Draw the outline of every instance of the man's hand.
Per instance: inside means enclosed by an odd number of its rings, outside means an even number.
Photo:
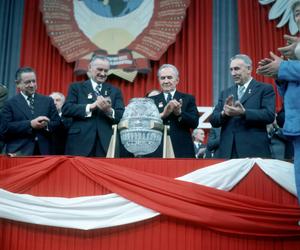
[[[227,97],[225,101],[225,104],[224,107],[225,105],[232,106],[234,105],[234,97],[235,96],[231,95]]]
[[[31,121],[31,127],[34,129],[42,129],[48,126],[48,124],[50,121],[50,119],[48,117],[44,116],[40,116],[32,120]]]
[[[177,116],[179,116],[181,114],[182,100],[181,102],[176,100],[177,99],[174,99],[170,101],[165,107],[162,113],[160,114],[161,118],[165,118],[169,116],[172,112],[173,113]]]
[[[266,58],[261,60],[258,64],[259,65],[257,69],[256,73],[265,76],[275,78],[277,78],[277,76],[280,64],[283,60],[282,58],[276,55],[272,52],[270,52],[270,57],[272,58]]]
[[[224,111],[223,109],[225,115],[228,116],[232,117],[233,116],[237,116],[244,115],[245,111],[245,109],[241,103],[239,102],[241,101],[236,101],[234,105],[226,105],[225,103],[224,107]]]
[[[181,98],[179,101],[175,100],[172,101],[176,101],[175,102],[173,113],[177,116],[180,116],[181,114],[182,100]]]
[[[105,113],[108,113],[112,111],[111,101],[110,97],[108,97],[98,96],[97,99],[96,103],[97,107]]]
[[[298,44],[300,41],[300,37],[292,36],[288,35],[284,35],[284,39],[287,41],[287,45],[284,47],[278,48],[278,50],[282,55],[283,56],[289,59],[297,59],[296,55],[295,54],[295,49]]]

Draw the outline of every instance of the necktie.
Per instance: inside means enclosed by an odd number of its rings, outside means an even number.
[[[95,91],[97,96],[101,96],[101,94],[102,84],[98,84],[96,87]]]
[[[199,144],[198,142],[196,145],[196,158],[199,158],[199,153],[201,146],[200,142]]]
[[[238,94],[237,92],[238,96],[238,98],[240,101],[243,96],[245,90],[245,86],[240,86],[238,89]]]
[[[167,103],[171,101],[172,100],[172,96],[171,93],[168,93],[166,101]]]
[[[32,95],[28,96],[27,95],[27,99],[29,103],[29,107],[31,111],[32,114],[34,114],[34,99]]]

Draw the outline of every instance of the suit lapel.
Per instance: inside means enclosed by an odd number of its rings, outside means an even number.
[[[41,100],[40,96],[36,93],[34,95],[34,116],[36,117],[40,115],[41,113],[42,115],[42,109],[45,108],[41,101]]]
[[[25,115],[25,117],[31,120],[32,118],[32,114],[27,102],[24,97],[23,97],[21,93],[19,93],[16,97],[16,105],[19,110]]]
[[[97,97],[93,88],[92,83],[90,80],[88,80],[84,82],[82,87],[84,95],[87,99],[89,99],[96,100],[97,98]]]
[[[175,99],[179,102],[181,100],[183,104],[184,95],[183,97],[183,94],[181,92],[175,91],[173,98],[174,99]]]
[[[225,103],[225,99],[230,96],[232,95],[234,97],[234,101],[238,100],[237,92],[238,86],[235,84],[226,91],[223,93],[226,95],[224,101]]]
[[[101,95],[104,95],[102,96],[107,97],[111,95],[111,86],[109,84],[105,83],[102,84]]]
[[[154,99],[156,100],[156,104],[159,110],[159,112],[162,112],[164,108],[167,104],[163,93],[161,93]]]
[[[252,80],[245,91],[244,94],[241,99],[241,103],[245,103],[246,100],[250,98],[254,93],[255,95],[257,84],[254,80]]]

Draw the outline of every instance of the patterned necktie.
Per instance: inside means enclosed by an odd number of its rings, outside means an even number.
[[[31,111],[32,114],[34,114],[34,99],[32,95],[28,96],[27,95],[27,99],[29,103],[29,107]]]
[[[170,102],[172,100],[172,96],[170,92],[169,94],[168,92],[166,101],[167,103]]]
[[[95,91],[97,96],[101,96],[101,94],[102,84],[98,84],[96,87]]]
[[[238,89],[238,94],[237,92],[238,96],[238,98],[240,101],[242,97],[243,97],[245,89],[245,86],[240,86]]]

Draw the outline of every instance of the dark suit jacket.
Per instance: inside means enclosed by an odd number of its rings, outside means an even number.
[[[6,101],[7,97],[8,94],[7,89],[6,87],[0,84],[0,110],[1,110],[3,106],[5,101]]]
[[[0,142],[1,144],[2,142],[4,137],[5,132],[6,134],[7,127],[7,123],[4,119],[2,113],[0,113]],[[0,154],[2,150],[2,144],[1,145],[0,150]]]
[[[112,125],[118,123],[122,117],[124,110],[124,105],[121,91],[117,88],[108,83],[103,83],[101,93],[104,96],[110,96],[112,103],[112,107],[115,111],[115,115],[114,120],[99,110],[94,110],[91,117],[86,117],[86,105],[94,102],[97,98],[94,92],[91,81],[89,80],[82,83],[74,83],[70,85],[67,98],[62,110],[63,116],[72,118],[73,120],[68,132],[65,154],[74,155],[88,156],[91,152],[95,143],[96,138],[100,138],[100,142],[105,152],[107,152],[112,133]]]
[[[205,158],[218,158],[218,150],[220,142],[220,135],[221,129],[219,128],[214,128],[212,127],[209,132],[208,139],[207,138],[207,143],[206,147],[207,147],[205,155]]]
[[[233,95],[237,101],[237,86],[233,86],[223,91],[220,96],[218,103],[213,112],[210,121],[213,127],[221,127],[220,144],[218,155],[221,158],[230,158],[234,144],[239,158],[248,157],[259,157],[270,158],[271,156],[266,128],[266,125],[272,123],[275,118],[275,93],[272,85],[261,83],[252,79],[241,100],[241,102],[246,111],[245,115],[233,117],[222,117],[221,113],[226,99],[228,96]]]
[[[52,98],[35,93],[34,98],[34,115],[32,115],[31,111],[24,97],[20,94],[18,94],[7,101],[4,106],[2,111],[3,117],[7,123],[7,130],[5,134],[6,148],[6,153],[15,153],[21,155],[33,155],[34,152],[35,142],[37,142],[41,155],[50,155],[50,135],[59,125],[60,119]],[[47,116],[50,120],[48,126],[48,130],[44,129],[38,130],[32,128],[30,122],[33,119],[39,116]]]
[[[195,98],[191,95],[183,93],[176,91],[172,99],[182,100],[182,112],[180,117],[178,117],[173,114],[163,120],[164,125],[170,125],[170,135],[174,151],[175,156],[176,158],[180,157],[195,158],[194,148],[190,130],[196,128],[198,125],[199,117],[197,109],[195,102]],[[162,112],[164,108],[167,104],[164,97],[163,93],[159,94],[159,95],[151,97],[154,101],[160,113]],[[155,154],[157,156],[162,156],[162,145]]]
[[[68,130],[72,123],[72,119],[70,118],[60,117],[60,124],[59,126],[54,133],[51,134],[51,154],[54,155],[64,155],[65,151],[65,147],[67,138]]]
[[[7,88],[1,84],[0,85],[0,113],[1,111],[5,101],[7,98],[8,93],[7,92]],[[1,154],[4,144],[3,139],[3,135],[6,129],[6,123],[4,123],[2,118],[0,117],[0,152]],[[1,116],[1,113],[0,115]]]

